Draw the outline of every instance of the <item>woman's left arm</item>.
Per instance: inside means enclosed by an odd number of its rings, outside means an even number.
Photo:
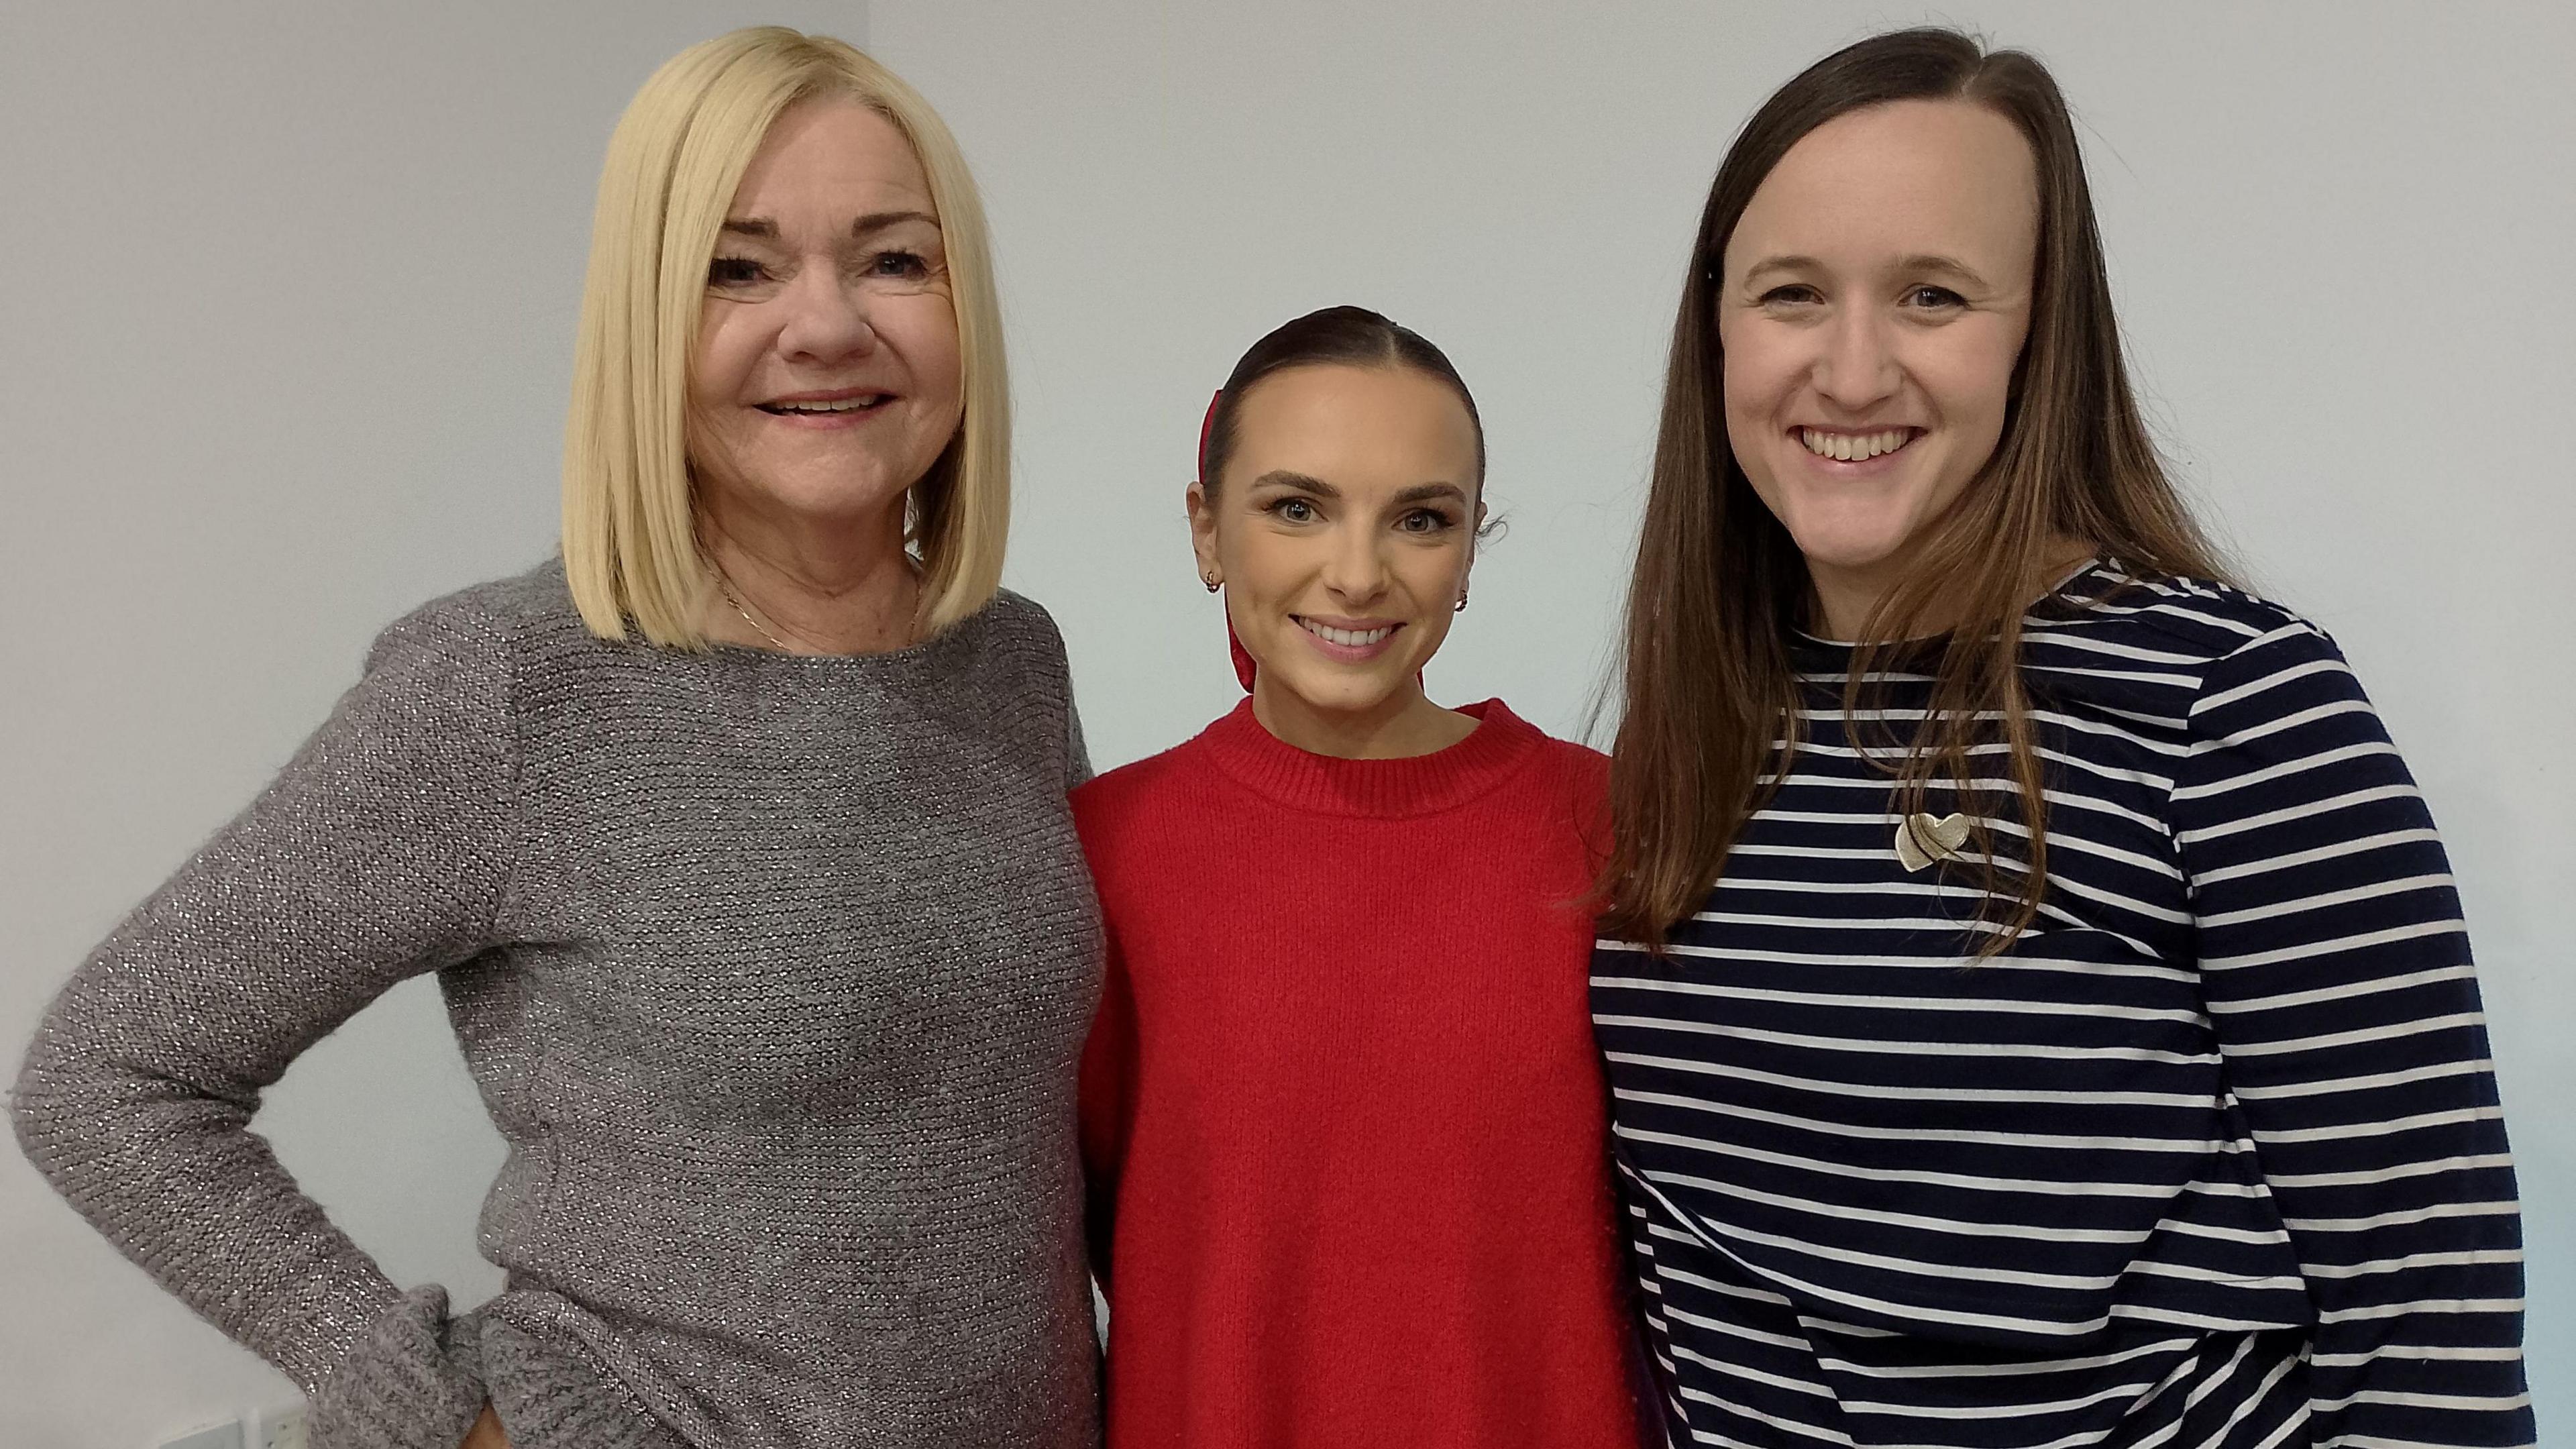
[[[2535,1441],[2522,1360],[2523,1268],[2516,1190],[2473,967],[2452,876],[2423,800],[2354,676],[2329,638],[2293,619],[2211,665],[2191,717],[2191,752],[2173,791],[2173,827],[2192,895],[2204,989],[2230,1080],[2319,1317],[2310,1369],[2313,1443],[2324,1445],[2524,1446]]]

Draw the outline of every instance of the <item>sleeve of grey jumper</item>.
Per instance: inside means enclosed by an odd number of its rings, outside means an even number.
[[[456,1449],[483,1400],[466,1346],[451,1343],[442,1290],[399,1291],[299,1188],[250,1125],[263,1093],[302,1051],[400,980],[468,959],[489,944],[512,853],[516,760],[508,639],[466,607],[442,602],[409,616],[378,638],[364,676],[278,778],[107,938],[74,975],[43,1018],[12,1095],[15,1131],[29,1159],[116,1247],[218,1328],[267,1359],[312,1396],[315,1445]]]

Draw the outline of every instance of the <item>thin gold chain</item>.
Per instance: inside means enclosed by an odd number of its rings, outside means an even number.
[[[714,573],[719,592],[739,616],[767,641],[782,652],[792,654],[799,652],[767,627],[751,613],[737,592],[725,570],[710,555],[708,561]]]

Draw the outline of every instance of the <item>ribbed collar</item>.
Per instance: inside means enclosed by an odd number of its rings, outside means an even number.
[[[1461,805],[1494,789],[1525,763],[1545,736],[1495,700],[1458,707],[1458,712],[1479,720],[1478,727],[1459,743],[1427,755],[1395,759],[1344,759],[1314,754],[1279,741],[1255,718],[1249,697],[1197,737],[1223,772],[1265,797],[1297,809],[1325,815],[1386,818],[1426,815]]]

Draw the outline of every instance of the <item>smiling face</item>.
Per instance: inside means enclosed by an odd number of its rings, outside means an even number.
[[[1829,628],[1845,634],[1902,575],[1913,544],[1991,458],[2005,422],[2013,374],[2028,328],[2038,221],[2034,155],[2012,122],[1973,102],[1909,101],[1872,107],[1831,120],[1796,142],[1758,187],[1727,243],[1719,280],[1717,328],[1724,353],[1724,403],[1730,446],[1753,487],[1804,553]]]
[[[830,96],[797,102],[777,118],[737,188],[712,260],[690,380],[688,450],[704,507],[829,526],[899,511],[906,491],[928,471],[957,431],[963,408],[961,357],[941,234],[927,178],[911,147],[890,120],[856,101]]]
[[[1238,403],[1233,450],[1215,492],[1192,484],[1189,505],[1200,571],[1223,580],[1229,621],[1256,664],[1255,705],[1276,734],[1299,744],[1277,721],[1291,714],[1366,724],[1391,721],[1411,709],[1438,710],[1423,699],[1418,674],[1445,638],[1466,583],[1480,520],[1478,431],[1459,395],[1447,382],[1410,367],[1316,364],[1288,367],[1252,383]]]

